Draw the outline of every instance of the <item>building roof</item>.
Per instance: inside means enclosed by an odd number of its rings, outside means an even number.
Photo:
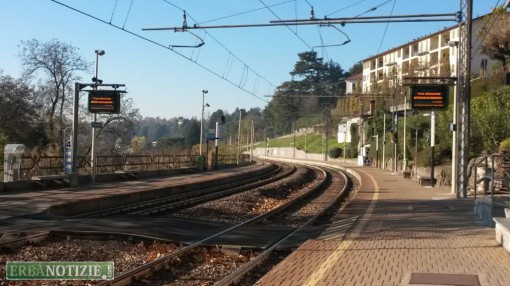
[[[437,32],[426,35],[413,40],[407,43],[388,50],[386,51],[373,56],[371,56],[362,60],[362,62],[368,61],[381,56],[398,50],[402,48],[419,42],[424,39],[432,37],[457,28],[460,26],[457,24],[452,26],[451,26]],[[473,19],[472,21],[476,21],[490,14],[489,12],[488,14],[484,15],[478,17]],[[505,1],[510,2],[510,0]]]
[[[354,81],[361,80],[363,76],[363,74],[361,73],[357,74],[355,74],[345,79],[347,81]]]

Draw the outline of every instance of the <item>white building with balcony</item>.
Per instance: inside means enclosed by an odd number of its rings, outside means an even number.
[[[356,74],[349,77],[345,79],[346,85],[346,92],[344,92],[348,95],[351,94],[355,94],[357,86],[361,84],[362,83],[363,75],[361,72],[360,74]]]
[[[379,84],[385,79],[401,81],[404,76],[421,76],[425,77],[444,76],[448,77],[452,76],[456,76],[458,53],[459,33],[459,26],[456,25],[437,32],[414,40],[408,43],[371,57],[362,60],[363,66],[363,72],[362,89],[364,93],[371,93],[374,82]],[[494,62],[486,55],[481,54],[481,49],[479,47],[484,39],[479,38],[477,33],[484,23],[483,17],[473,18],[472,41],[472,55],[471,72],[474,77],[485,75]]]

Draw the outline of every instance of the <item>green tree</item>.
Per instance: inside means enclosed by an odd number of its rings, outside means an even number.
[[[181,137],[164,137],[162,138],[161,138],[157,141],[156,150],[161,153],[170,154],[177,154],[184,150],[185,146],[185,138]]]
[[[363,63],[360,61],[356,63],[350,68],[349,67],[349,71],[348,71],[350,75],[354,75],[359,74],[363,72]]]
[[[492,153],[497,152],[500,144],[503,140],[507,138],[510,133],[510,102],[510,87],[500,87],[486,93],[482,96],[477,97],[472,100],[471,138],[472,137],[470,148],[473,154],[480,154],[483,150]]]
[[[359,133],[358,132],[358,124],[357,124],[352,123],[350,127],[351,142],[349,144],[346,150],[346,156],[350,158],[354,158],[358,156],[358,144],[360,137]]]
[[[22,80],[17,80],[5,75],[0,74],[0,138],[9,143],[21,143],[31,147],[39,146],[47,144],[47,138],[44,133],[44,127],[40,119],[40,113],[38,112],[40,105],[36,99],[33,89],[29,87],[27,83]]]
[[[482,45],[482,53],[487,55],[492,59],[500,60],[504,67],[507,59],[510,55],[510,14],[504,7],[500,6],[493,9],[493,12],[484,18],[484,24],[478,33],[484,39]]]
[[[267,123],[271,123],[275,131],[279,133],[283,133],[290,132],[294,123],[301,117],[306,116],[317,116],[319,117],[325,106],[331,109],[335,108],[337,99],[333,96],[343,94],[342,90],[345,90],[345,82],[339,80],[349,74],[342,69],[340,65],[331,61],[325,63],[322,58],[318,57],[316,52],[312,51],[297,54],[299,58],[290,74],[294,78],[290,81],[287,81],[278,86],[273,98],[263,112],[263,118]]]

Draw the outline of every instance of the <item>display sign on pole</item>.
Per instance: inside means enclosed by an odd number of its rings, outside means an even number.
[[[411,108],[415,110],[448,110],[448,103],[449,87],[446,85],[412,85],[411,88]]]
[[[94,113],[120,113],[120,92],[115,90],[93,90],[89,91],[88,100],[88,108],[89,112]]]

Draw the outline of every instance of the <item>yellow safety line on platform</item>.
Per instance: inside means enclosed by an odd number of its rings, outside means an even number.
[[[327,259],[317,268],[318,270],[311,275],[303,285],[310,286],[316,286],[321,281],[322,281],[327,272],[333,267],[335,262],[339,260],[345,251],[352,245],[353,239],[349,239],[347,240],[343,240],[339,245]],[[369,220],[375,207],[379,194],[379,188],[378,184],[372,176],[366,172],[359,169],[355,171],[361,172],[370,177],[371,180],[374,186],[374,194],[369,206],[363,215],[363,216],[353,232],[350,237],[354,238],[359,235],[359,234]],[[362,185],[360,181],[360,190]]]

